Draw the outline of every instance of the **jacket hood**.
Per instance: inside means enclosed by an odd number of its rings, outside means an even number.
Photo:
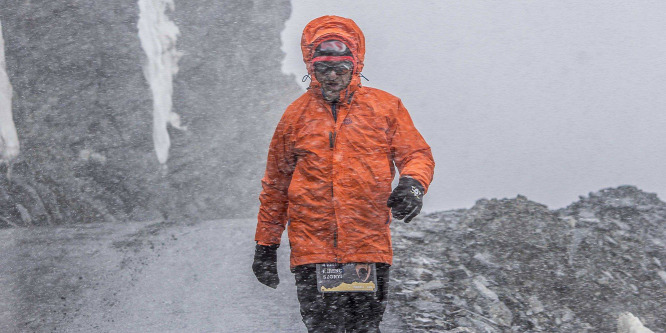
[[[354,66],[353,75],[350,87],[360,86],[360,74],[364,66],[365,44],[365,39],[361,30],[353,20],[337,16],[323,16],[313,20],[306,25],[303,31],[301,42],[301,47],[304,61],[311,79],[310,89],[311,88],[319,85],[314,75],[314,69],[311,62],[316,48],[321,42],[331,39],[336,39],[345,43],[351,51],[354,59]]]

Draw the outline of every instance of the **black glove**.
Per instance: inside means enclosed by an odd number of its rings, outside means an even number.
[[[252,267],[254,273],[259,282],[274,289],[279,285],[279,278],[277,270],[277,249],[280,245],[274,245],[266,246],[257,244],[255,250],[254,261]]]
[[[416,180],[409,177],[400,178],[398,186],[393,191],[388,199],[387,206],[392,208],[392,214],[395,219],[404,219],[404,223],[409,223],[412,219],[420,213],[423,204],[422,200],[425,188]]]

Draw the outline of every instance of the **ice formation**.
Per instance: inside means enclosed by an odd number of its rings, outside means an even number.
[[[12,105],[11,101],[13,92],[6,70],[4,50],[4,40],[2,34],[2,25],[0,21],[0,161],[10,161],[19,155],[19,142],[17,132],[13,121],[12,110]]]
[[[173,76],[178,72],[178,61],[181,54],[176,48],[176,43],[179,30],[175,23],[168,18],[166,14],[167,9],[174,11],[174,0],[138,0],[139,9],[138,32],[139,38],[147,59],[143,66],[144,75],[150,86],[153,98],[153,138],[155,149],[159,162],[164,165],[168,158],[170,143],[167,127],[168,123],[175,128],[182,129],[179,116],[172,111]]]

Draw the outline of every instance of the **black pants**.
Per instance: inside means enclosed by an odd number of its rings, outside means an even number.
[[[379,333],[379,326],[386,308],[388,291],[390,265],[377,263],[377,293],[359,292],[320,293],[317,289],[316,265],[300,265],[292,269],[295,275],[297,291],[301,315],[309,333],[333,333],[337,332],[358,333]]]

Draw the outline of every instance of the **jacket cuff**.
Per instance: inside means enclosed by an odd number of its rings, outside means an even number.
[[[401,175],[400,178],[409,178],[415,180],[422,186],[425,195],[427,193],[429,185],[426,181],[425,179],[421,179],[421,178],[415,175],[414,176],[410,175]]]
[[[276,246],[276,248],[280,246],[280,243],[270,243],[262,241],[256,240],[256,244],[258,245],[265,246]]]

